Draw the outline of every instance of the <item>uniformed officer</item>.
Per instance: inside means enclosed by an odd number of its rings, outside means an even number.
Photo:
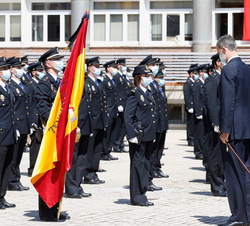
[[[31,123],[30,119],[31,113],[31,90],[28,85],[21,82],[21,78],[24,74],[23,65],[20,58],[15,58],[9,62],[11,64],[10,71],[12,76],[9,81],[9,85],[15,98],[14,111],[14,118],[19,135],[18,141],[15,145],[11,169],[10,179],[8,187],[9,190],[21,191],[25,190],[29,190],[29,187],[23,186],[20,181],[21,176],[20,169],[20,165],[27,139],[28,134],[30,134]]]
[[[140,65],[135,68],[133,73],[134,79],[134,84],[136,88],[132,90],[126,104],[124,115],[124,119],[127,132],[127,138],[129,142],[130,166],[130,200],[132,205],[146,206],[150,206],[155,205],[151,202],[149,202],[145,194],[148,189],[149,178],[150,160],[153,144],[156,137],[156,125],[157,115],[156,109],[155,102],[149,89],[148,88],[152,80],[151,75],[151,70],[147,69],[145,65]]]
[[[116,126],[118,112],[122,112],[123,111],[123,107],[120,103],[118,107],[117,101],[118,97],[117,93],[118,93],[117,85],[114,78],[113,77],[118,73],[117,66],[117,62],[116,60],[112,60],[107,62],[102,66],[105,68],[106,75],[102,83],[102,86],[105,93],[107,104],[107,111],[109,115],[109,121],[107,129],[105,130],[104,145],[104,149],[101,158],[101,160],[118,160],[118,158],[114,157],[110,154],[114,145],[114,142],[116,134],[115,126]]]
[[[117,65],[118,73],[113,77],[115,80],[117,88],[117,97],[118,115],[115,130],[115,135],[116,133],[113,150],[115,152],[128,152],[124,150],[124,145],[123,141],[126,134],[126,131],[124,123],[124,110],[128,96],[133,87],[133,84],[129,77],[127,76],[128,72],[127,71],[128,69],[126,65],[126,59],[124,58],[121,58],[117,59]]]
[[[193,93],[194,84],[195,80],[194,77],[197,72],[195,67],[199,66],[197,65],[199,64],[191,64],[188,71],[188,77],[183,86],[183,90],[185,105],[185,109],[187,117],[186,132],[188,146],[193,146],[194,144],[193,140],[194,132],[194,118]]]
[[[205,123],[205,126],[208,133],[208,138],[209,146],[207,156],[207,167],[209,174],[209,179],[211,186],[211,191],[214,196],[226,196],[227,194],[225,186],[224,174],[223,170],[222,151],[225,151],[225,145],[221,142],[218,134],[219,130],[218,126],[219,124],[219,100],[218,91],[220,79],[221,63],[219,58],[219,54],[216,54],[211,57],[212,61],[212,67],[215,69],[211,75],[209,75],[204,84],[205,98],[205,103],[207,111],[207,119]],[[210,65],[207,68],[208,74],[211,67]]]
[[[40,117],[44,126],[45,126],[48,120],[52,106],[56,96],[56,94],[60,84],[60,80],[58,77],[58,73],[62,70],[64,66],[64,62],[62,60],[63,56],[60,55],[57,47],[52,48],[46,52],[39,58],[39,62],[41,62],[45,69],[46,74],[39,82],[36,91],[35,96],[37,100],[37,104]],[[53,207],[49,208],[39,195],[39,216],[41,220],[50,221],[57,221],[57,217],[59,205],[57,202]],[[70,217],[61,213],[59,219],[67,219]]]
[[[41,62],[34,62],[36,63],[31,63],[28,68],[28,73],[29,73],[31,77],[31,81],[29,81],[30,86],[32,89],[32,99],[31,108],[32,106],[31,113],[31,124],[32,132],[30,135],[31,142],[30,145],[30,158],[30,162],[28,170],[28,176],[31,177],[35,164],[38,154],[42,138],[43,131],[43,127],[40,119],[39,112],[37,105],[37,100],[35,97],[35,93],[38,83],[45,75],[44,67],[42,66]]]
[[[150,173],[153,178],[161,178],[163,177],[168,179],[169,175],[165,174],[161,171],[161,161],[160,161],[162,156],[164,147],[166,135],[166,133],[169,127],[168,126],[167,105],[167,98],[165,92],[165,80],[164,75],[161,68],[160,68],[158,72],[154,77],[154,79],[150,85],[151,91],[156,104],[156,108],[158,113],[159,111],[156,127],[156,138],[153,147],[151,159],[151,168]]]
[[[0,124],[0,209],[11,208],[17,205],[9,203],[5,200],[5,197],[9,181],[9,177],[11,168],[11,164],[13,157],[14,148],[14,144],[17,138],[16,135],[16,131],[13,117],[14,109],[14,98],[8,86],[7,81],[11,78],[11,74],[9,70],[9,66],[6,62],[5,57],[1,57],[0,60],[0,119],[1,117]]]
[[[86,59],[87,73],[85,81],[83,98],[82,98],[79,110],[79,121],[78,125],[81,130],[81,137],[79,142],[78,155],[82,155],[81,156],[83,163],[82,171],[84,176],[84,183],[89,184],[101,184],[106,182],[103,180],[99,179],[97,173],[99,166],[102,151],[104,148],[103,144],[104,132],[108,125],[108,114],[106,106],[106,98],[104,92],[102,88],[102,83],[97,78],[101,73],[99,57],[94,57],[89,59]],[[82,177],[79,177],[80,182]]]
[[[152,54],[150,55],[149,55],[140,62],[139,65],[146,65],[148,69],[149,68],[151,71],[153,76],[155,76],[158,72],[159,70],[160,58],[153,58]]]

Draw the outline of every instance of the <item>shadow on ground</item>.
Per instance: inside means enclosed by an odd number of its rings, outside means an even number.
[[[207,184],[205,180],[203,179],[195,179],[188,182],[198,183],[202,183]]]
[[[24,216],[26,216],[32,219],[29,219],[29,221],[34,221],[47,222],[40,219],[38,210],[29,210],[31,211],[27,210],[29,211],[25,211]],[[61,213],[64,213],[62,214],[67,215],[67,212],[65,211],[61,211]],[[65,219],[61,220],[58,220],[58,222],[63,222],[67,220]]]
[[[127,205],[131,205],[130,202],[130,200],[128,199],[119,199],[113,203],[118,204]]]
[[[213,225],[217,225],[223,223],[225,223],[228,219],[228,217],[222,216],[208,217],[210,216],[191,216],[198,219],[197,220],[205,224]]]
[[[194,170],[205,171],[205,168],[203,167],[190,167],[190,169]]]
[[[199,195],[212,196],[211,192],[203,192],[199,191],[197,192],[190,192],[190,194]]]

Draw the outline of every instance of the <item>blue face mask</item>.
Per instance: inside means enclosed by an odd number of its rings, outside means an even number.
[[[127,67],[126,66],[122,66],[122,69],[121,70],[124,75],[126,75],[127,69]]]
[[[55,61],[56,65],[54,68],[58,71],[62,71],[64,67],[64,62],[61,60],[57,60]]]
[[[160,78],[158,82],[159,86],[164,86],[165,84],[165,79],[163,77],[161,80]]]
[[[226,54],[220,53],[222,54],[219,54],[220,61],[225,65],[226,65]]]
[[[19,78],[20,79],[23,75],[25,73],[23,69],[15,69],[16,71],[15,76]]]
[[[113,71],[111,73],[114,77],[118,72],[117,68],[113,68]]]
[[[157,74],[159,70],[159,66],[156,65],[151,68],[152,73],[154,76],[157,75]]]
[[[197,74],[194,75],[194,80],[198,80],[199,79],[199,75]]]
[[[3,78],[6,82],[7,81],[11,78],[11,74],[9,70],[3,70],[2,73],[2,80]]]
[[[40,80],[44,77],[46,73],[44,72],[46,71],[41,71],[43,72],[38,72],[37,76],[36,77]]]
[[[203,75],[204,81],[207,77],[208,79],[208,74],[207,73],[203,73]]]
[[[142,82],[141,80],[142,85],[146,87],[149,86],[152,81],[152,78],[150,77],[142,77]]]
[[[28,71],[28,69],[29,65],[26,65],[22,68],[26,71]]]

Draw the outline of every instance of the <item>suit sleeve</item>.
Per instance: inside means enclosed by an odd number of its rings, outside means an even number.
[[[220,127],[221,131],[227,133],[231,133],[231,129],[232,127],[234,110],[235,100],[236,85],[237,79],[237,75],[235,72],[235,70],[228,65],[226,65],[222,70],[220,86]]]

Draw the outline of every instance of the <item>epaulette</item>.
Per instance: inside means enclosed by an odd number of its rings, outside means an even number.
[[[136,89],[136,87],[132,89],[128,95],[129,96],[135,95]]]
[[[45,82],[47,82],[49,78],[46,76],[44,76],[41,80]]]
[[[149,86],[146,88],[151,91],[152,91],[151,87]]]
[[[213,72],[210,76],[214,78],[215,77],[217,76],[216,72]]]

